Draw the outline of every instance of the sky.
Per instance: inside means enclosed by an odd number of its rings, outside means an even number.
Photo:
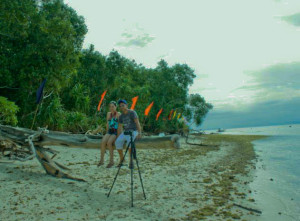
[[[155,67],[160,59],[164,59],[171,65],[178,63],[186,63],[195,70],[196,77],[188,93],[198,93],[215,107],[207,116],[201,128],[207,129],[271,125],[280,124],[300,123],[300,118],[297,111],[300,110],[300,18],[300,0],[162,0],[153,0],[149,1],[141,0],[112,0],[108,1],[96,0],[64,0],[67,4],[76,10],[78,14],[84,17],[89,31],[85,37],[84,48],[94,43],[95,49],[106,55],[112,50],[116,50],[122,55],[148,67]]]

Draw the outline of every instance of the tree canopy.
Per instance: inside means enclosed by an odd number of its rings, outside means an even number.
[[[189,95],[188,90],[196,76],[193,69],[186,64],[176,64],[170,67],[165,60],[160,60],[155,68],[148,68],[119,54],[116,50],[112,50],[106,57],[96,50],[93,45],[86,49],[81,48],[87,31],[83,16],[78,15],[75,10],[68,6],[61,0],[2,0],[0,4],[0,96],[7,98],[9,101],[3,98],[0,105],[11,105],[17,117],[9,116],[11,120],[1,121],[25,127],[30,127],[34,116],[36,107],[35,98],[36,90],[45,77],[47,81],[44,91],[44,98],[38,110],[36,126],[47,126],[53,130],[61,130],[77,132],[83,132],[105,123],[105,119],[108,102],[112,100],[125,99],[130,102],[132,97],[139,96],[135,110],[145,124],[144,130],[151,132],[168,131],[173,132],[183,127],[184,123],[176,120],[167,120],[167,116],[172,109],[199,125],[203,122],[204,117],[212,107],[200,94]],[[104,90],[108,90],[100,113],[96,110],[101,94]],[[148,117],[144,119],[144,110],[153,100],[154,104]],[[162,115],[157,122],[155,117],[160,108],[164,108]]]

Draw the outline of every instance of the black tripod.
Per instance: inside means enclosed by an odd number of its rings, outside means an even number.
[[[135,145],[133,138],[132,131],[127,131],[129,132],[124,132],[125,135],[130,135],[130,141],[125,152],[125,154],[122,160],[116,175],[114,179],[113,183],[107,196],[108,197],[109,197],[120,170],[126,155],[130,146],[131,146],[130,159],[131,178],[131,205],[133,208],[133,158],[136,162],[136,163],[138,170],[144,197],[146,200],[146,197],[144,189],[141,175],[138,162]]]

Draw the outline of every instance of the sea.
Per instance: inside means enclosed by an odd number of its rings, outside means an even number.
[[[269,137],[259,140],[253,141],[254,148],[258,156],[258,160],[254,174],[254,180],[250,183],[250,187],[252,190],[252,196],[255,200],[255,207],[261,210],[262,214],[255,219],[259,221],[300,221],[300,124],[291,124],[287,125],[283,125],[256,127],[227,129],[221,134],[241,134],[245,135],[249,134],[254,135],[268,135]],[[213,132],[211,130],[205,132]]]

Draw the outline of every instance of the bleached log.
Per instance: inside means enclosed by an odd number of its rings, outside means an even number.
[[[11,159],[22,161],[30,160],[36,157],[46,172],[46,173],[56,177],[66,178],[80,181],[84,181],[83,179],[74,177],[61,170],[62,169],[68,170],[69,169],[61,164],[54,161],[54,158],[58,152],[44,146],[66,146],[71,147],[94,148],[100,148],[102,136],[97,135],[79,134],[71,134],[63,132],[51,131],[44,129],[40,129],[38,132],[30,129],[0,125],[0,141],[9,141],[15,146],[26,148],[28,149],[26,153],[28,156],[22,158],[18,156],[13,156],[14,151],[13,147],[10,155]],[[136,148],[165,148],[176,147],[179,143],[179,135],[176,136],[176,143],[173,135],[173,143],[171,140],[172,135],[161,137],[156,136],[150,137],[146,137],[136,141]],[[45,153],[49,152],[53,154],[52,158]]]
[[[71,134],[65,132],[49,131],[49,133],[42,133],[38,136],[35,136],[32,141],[35,146],[66,146],[71,147],[94,148],[100,148],[100,145],[102,137],[101,135],[76,134]],[[0,125],[0,140],[1,136],[11,140],[16,143],[22,146],[26,146],[28,144],[24,141],[30,136],[37,132],[36,131],[24,128],[15,127]],[[160,137],[156,136],[152,137],[144,137],[140,140],[136,140],[136,145],[138,149],[140,147],[145,148],[168,148],[172,147],[171,139],[172,135],[168,135],[170,136]]]
[[[35,156],[45,170],[47,174],[57,177],[70,179],[78,181],[84,181],[86,180],[80,178],[74,177],[66,173],[57,167],[59,167],[63,169],[70,169],[56,162],[45,153],[49,151],[53,153],[53,151],[48,148],[44,148],[39,146],[34,146],[34,141],[38,142],[40,136],[49,132],[44,129],[40,130],[39,132],[29,131],[28,130],[23,128],[19,129],[15,129],[11,127],[3,126],[1,124],[1,134],[0,138],[5,136],[9,137],[9,139],[14,141],[14,134],[10,134],[15,131],[19,136],[23,138],[27,135],[29,135],[27,139],[21,140],[23,139],[19,139],[15,142],[21,143],[24,146],[26,141],[32,154],[24,158],[14,157],[15,160],[25,161],[28,160],[33,159]]]

